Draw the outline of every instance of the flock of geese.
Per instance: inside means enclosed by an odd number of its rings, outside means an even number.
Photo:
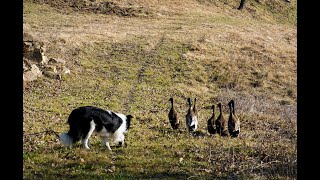
[[[228,104],[230,112],[228,120],[225,118],[222,112],[222,104],[218,102],[217,106],[219,109],[219,115],[216,120],[215,117],[215,105],[212,105],[212,115],[207,121],[207,131],[211,134],[218,134],[222,136],[225,136],[238,137],[240,133],[240,121],[236,114],[235,113],[235,109],[234,100],[231,100]],[[189,107],[188,111],[186,115],[186,125],[189,132],[193,132],[197,129],[198,123],[198,111],[196,107],[196,98],[194,99],[194,103],[192,108],[191,98],[187,98],[188,105]],[[168,116],[171,127],[175,130],[179,128],[180,122],[179,118],[173,104],[173,98],[170,98],[171,106]]]

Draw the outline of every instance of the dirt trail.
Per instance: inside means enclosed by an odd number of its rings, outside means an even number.
[[[143,53],[144,57],[143,56],[144,61],[140,67],[137,73],[137,76],[135,82],[132,83],[131,89],[130,89],[127,97],[129,98],[123,103],[125,106],[125,112],[130,112],[130,108],[129,105],[133,103],[135,98],[134,93],[136,91],[136,87],[142,82],[144,75],[145,70],[149,68],[150,62],[152,61],[152,57],[154,53],[154,51],[158,49],[162,44],[164,39],[164,36],[162,36],[151,49]]]

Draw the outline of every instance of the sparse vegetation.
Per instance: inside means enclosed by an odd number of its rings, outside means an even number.
[[[64,59],[71,73],[58,80],[43,77],[34,81],[24,84],[23,105],[23,179],[164,179],[296,179],[297,173],[296,72],[297,45],[296,36],[296,0],[286,3],[279,0],[261,1],[247,1],[246,8],[238,12],[239,1],[223,0],[211,1],[207,0],[155,1],[140,0],[124,1],[110,1],[121,7],[142,7],[148,15],[127,17],[116,14],[91,13],[66,6],[53,6],[47,1],[38,1],[24,0],[23,9],[23,29],[46,44],[48,56]],[[73,149],[62,147],[55,134],[51,130],[60,133],[68,129],[66,122],[69,114],[75,108],[83,105],[92,105],[134,115],[132,126],[126,138],[127,146],[120,148],[113,148],[111,152],[102,146],[97,136],[91,137],[91,151],[83,149],[79,143]],[[228,117],[227,103],[234,98],[241,125],[240,138],[210,136],[206,131],[207,120],[212,114],[211,105],[220,102],[224,105],[225,116]],[[188,109],[186,99],[197,97],[197,106],[199,114],[197,137],[187,132],[184,118]],[[170,107],[169,97],[175,98],[175,107],[181,122],[179,130],[173,131],[167,117]]]

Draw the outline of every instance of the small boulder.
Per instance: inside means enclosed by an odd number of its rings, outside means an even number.
[[[56,73],[58,73],[56,66],[52,65],[45,65],[43,69],[43,71],[51,72]]]
[[[51,71],[43,71],[43,74],[48,77],[52,79],[59,79],[60,80],[61,79],[61,75],[57,73],[55,73]]]
[[[23,42],[23,53],[29,53],[33,51],[33,47],[32,42]]]
[[[64,66],[63,65],[62,72],[64,74],[70,74],[71,71],[69,69]]]
[[[54,64],[59,63],[64,64],[67,62],[65,60],[57,58],[50,58],[48,62],[48,64]]]
[[[23,58],[23,72],[25,72],[31,69],[32,64],[25,58]]]
[[[42,73],[38,67],[34,64],[32,64],[30,70],[25,72],[23,75],[23,81],[27,81],[27,82],[36,80],[37,78],[42,76]]]
[[[41,53],[41,59],[40,64],[47,64],[49,60],[47,57],[47,56],[44,55],[44,53]]]
[[[28,33],[23,33],[23,41],[26,42],[32,42],[33,41],[33,37]]]

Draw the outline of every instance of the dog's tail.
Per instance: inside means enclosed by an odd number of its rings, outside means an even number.
[[[59,136],[59,138],[62,144],[68,147],[72,146],[72,145],[80,140],[82,135],[81,131],[78,127],[72,126],[70,126],[70,130],[67,132],[61,133]]]
[[[65,133],[61,133],[59,136],[59,139],[63,145],[69,147],[73,145],[73,139],[66,131]]]
[[[75,143],[81,139],[82,133],[80,126],[79,128],[79,123],[76,121],[79,120],[81,118],[80,115],[81,111],[78,109],[76,109],[72,111],[69,117],[67,122],[68,122],[70,128],[68,132],[61,133],[59,137],[60,140],[62,144],[69,147],[73,145]]]

